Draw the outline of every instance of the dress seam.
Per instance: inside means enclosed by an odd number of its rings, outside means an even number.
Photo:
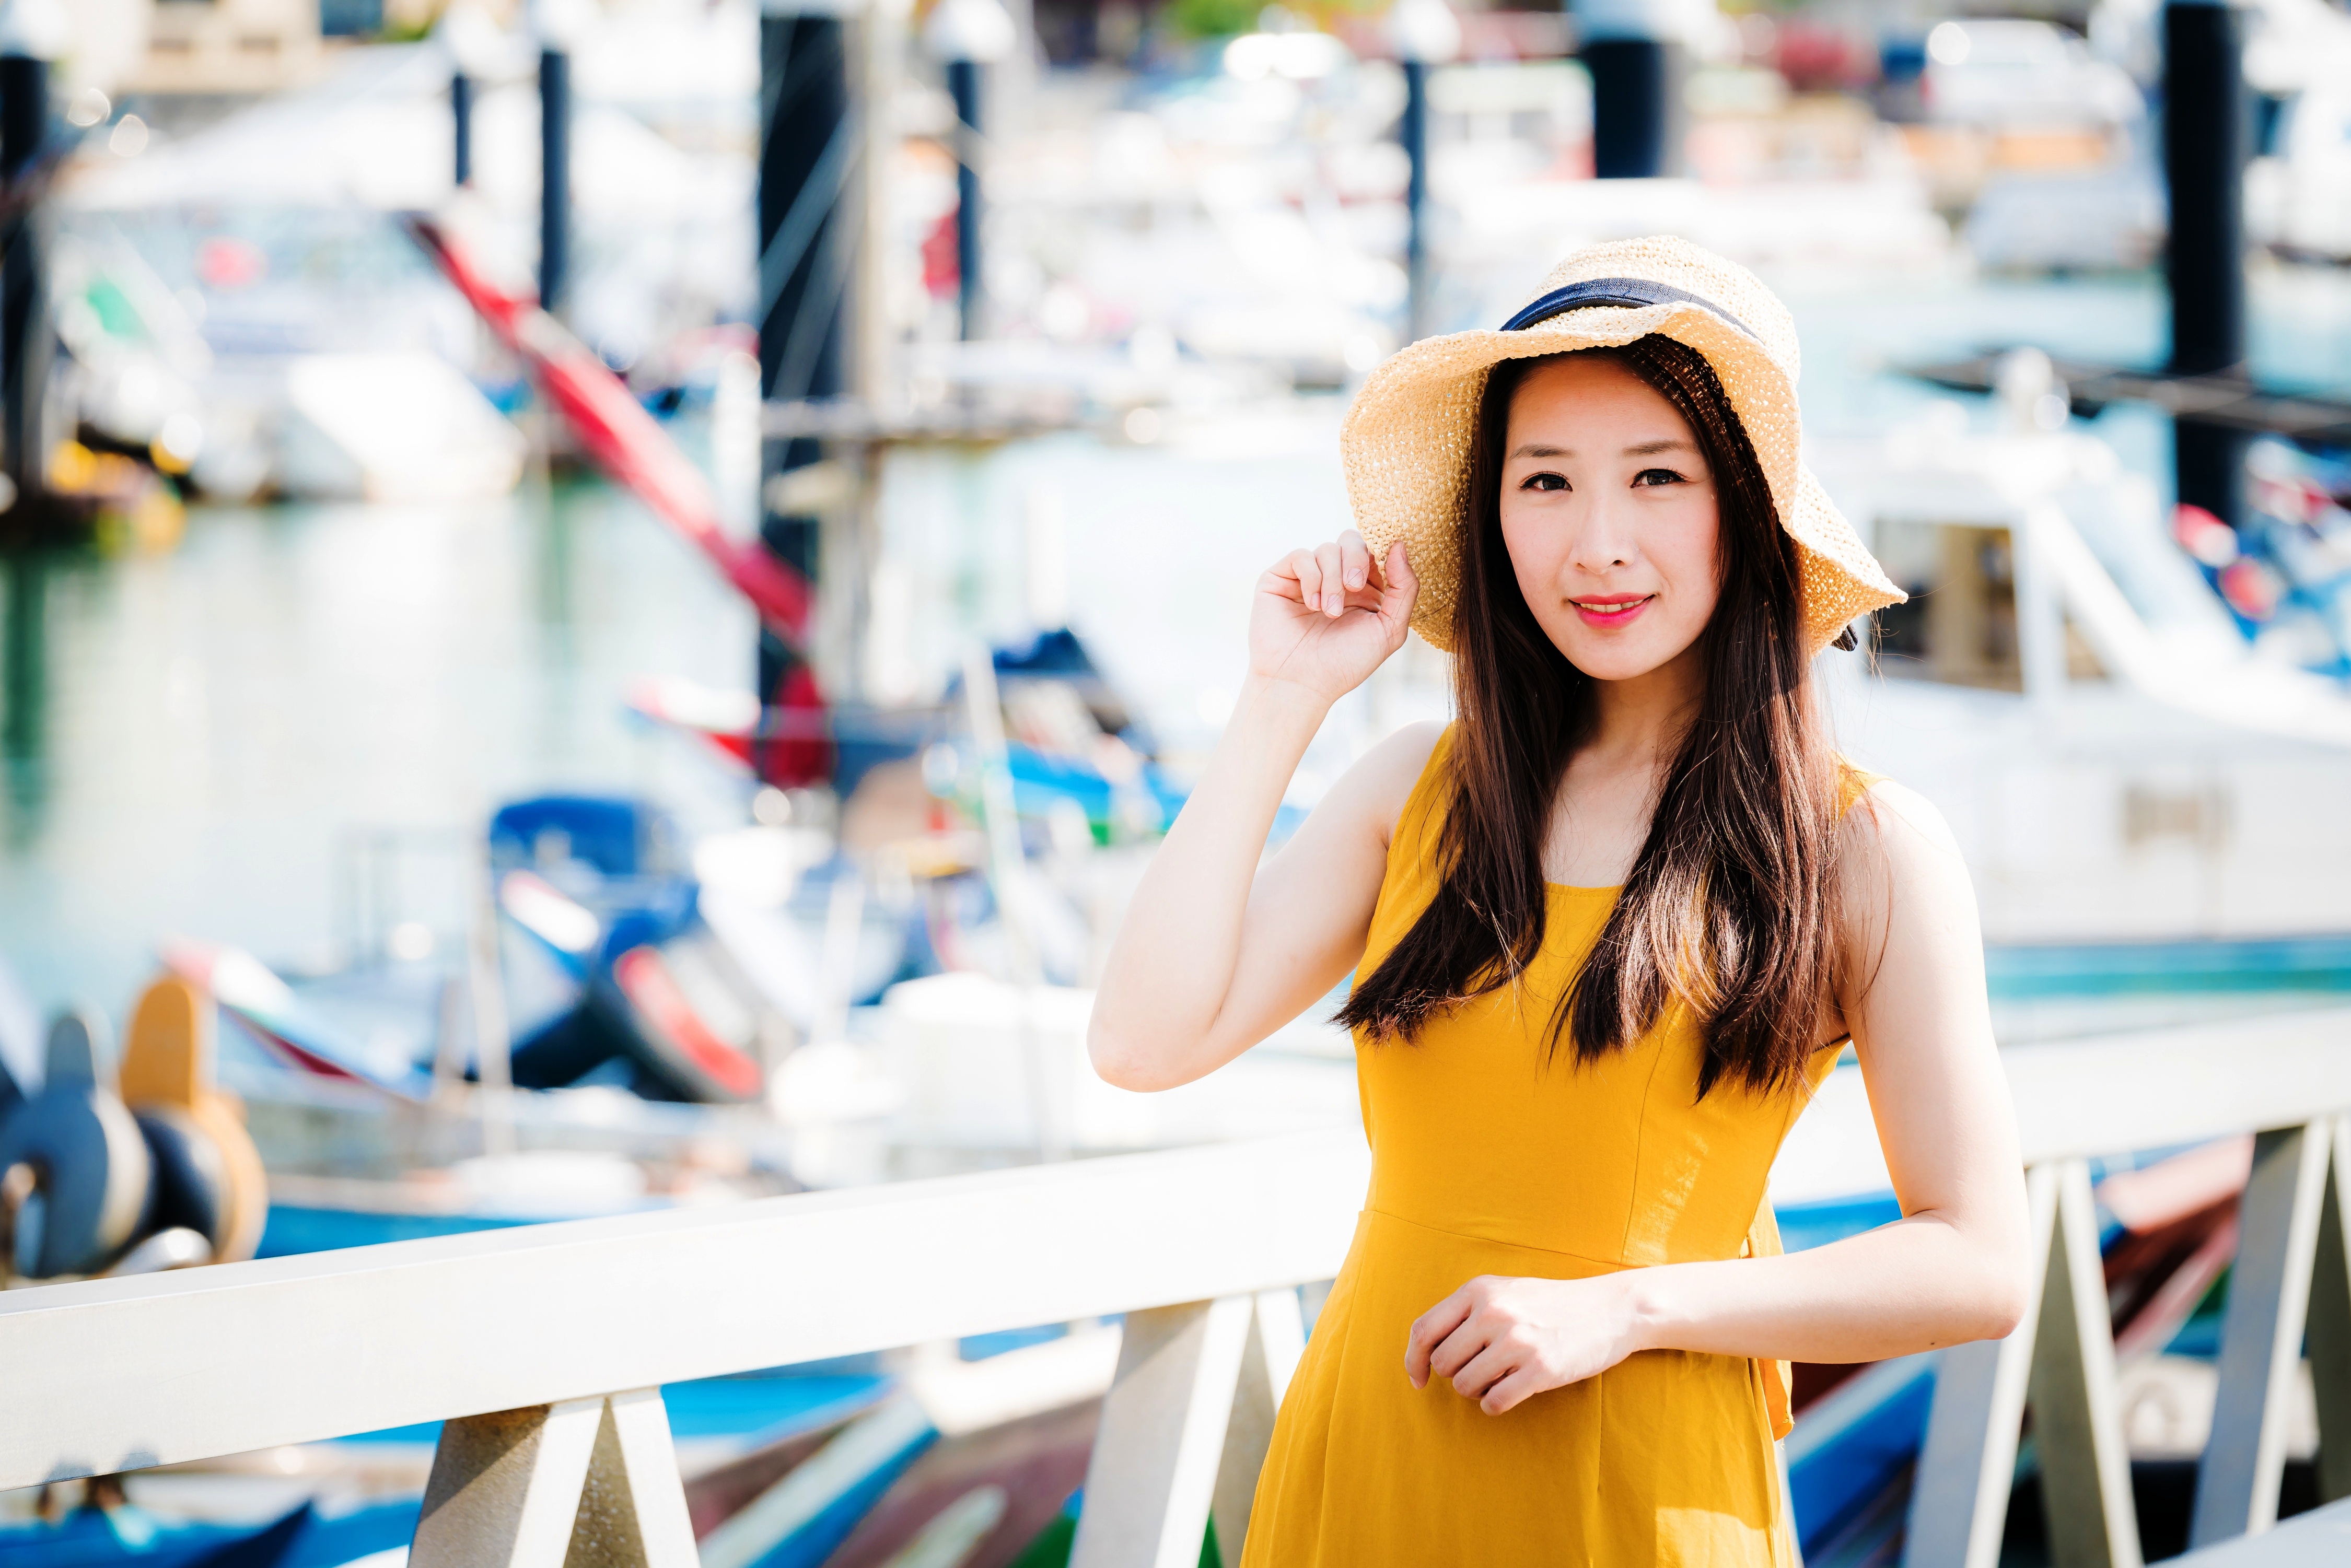
[[[1667,1053],[1661,1041],[1654,1055],[1650,1072],[1645,1080],[1637,1114],[1635,1149],[1629,1184],[1630,1190],[1619,1247],[1619,1255],[1629,1258],[1631,1232],[1639,1211],[1642,1194],[1641,1180],[1649,1120],[1648,1109],[1657,1074],[1661,1071]]]
[[[1434,1235],[1454,1239],[1499,1246],[1569,1259],[1598,1268],[1618,1270],[1645,1266],[1626,1262],[1622,1260],[1604,1260],[1561,1249],[1510,1240],[1429,1225],[1368,1203],[1363,1212]]]

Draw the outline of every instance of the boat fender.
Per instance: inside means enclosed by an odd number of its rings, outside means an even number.
[[[226,1091],[214,1090],[202,1099],[190,1113],[198,1125],[204,1128],[222,1155],[227,1178],[227,1204],[223,1230],[214,1248],[214,1262],[241,1261],[255,1257],[267,1219],[268,1199],[267,1178],[263,1160],[246,1125],[240,1100]]]
[[[142,1230],[182,1227],[200,1233],[217,1256],[233,1207],[226,1163],[218,1144],[184,1107],[152,1104],[132,1112],[146,1144],[152,1169],[152,1199]]]
[[[44,1206],[34,1257],[17,1260],[37,1278],[96,1272],[131,1241],[147,1210],[152,1163],[138,1124],[99,1073],[104,1024],[95,1013],[70,1012],[57,1019],[48,1037],[46,1078],[42,1090],[0,1126],[0,1172],[20,1164],[32,1166]]]
[[[120,1094],[141,1122],[157,1166],[154,1225],[184,1225],[204,1234],[212,1244],[215,1261],[243,1260],[255,1255],[266,1218],[266,1176],[235,1098],[214,1084],[217,1010],[210,995],[178,975],[165,973],[148,986],[134,1007],[120,1069]]]

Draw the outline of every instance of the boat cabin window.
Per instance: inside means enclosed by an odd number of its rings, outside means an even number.
[[[1889,676],[2022,694],[2024,677],[2019,646],[2012,538],[2006,527],[1881,517],[1876,528],[1876,551],[1892,580],[1910,595],[1907,602],[1879,611],[1876,619],[1879,665]]]

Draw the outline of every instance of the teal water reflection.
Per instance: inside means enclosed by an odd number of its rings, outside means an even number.
[[[85,552],[37,552],[0,561],[6,585],[0,647],[0,737],[8,783],[0,813],[0,949],[37,1007],[83,998],[119,1015],[166,934],[235,942],[279,962],[326,963],[351,936],[352,913],[339,889],[362,835],[390,831],[422,844],[456,845],[498,798],[555,787],[651,789],[691,810],[725,800],[725,779],[673,740],[647,734],[624,716],[622,698],[633,676],[668,674],[738,685],[752,663],[752,619],[695,557],[626,499],[591,483],[463,507],[345,506],[195,511],[182,546],[171,554],[105,560]],[[408,893],[384,914],[454,932],[458,869],[444,847],[441,863],[407,868]]]

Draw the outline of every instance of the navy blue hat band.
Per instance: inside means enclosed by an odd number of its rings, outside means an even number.
[[[1513,315],[1499,329],[1506,331],[1520,330],[1576,308],[1599,306],[1641,308],[1673,303],[1697,303],[1750,339],[1758,335],[1742,321],[1714,302],[1698,295],[1642,278],[1599,278],[1574,283],[1543,295]]]

